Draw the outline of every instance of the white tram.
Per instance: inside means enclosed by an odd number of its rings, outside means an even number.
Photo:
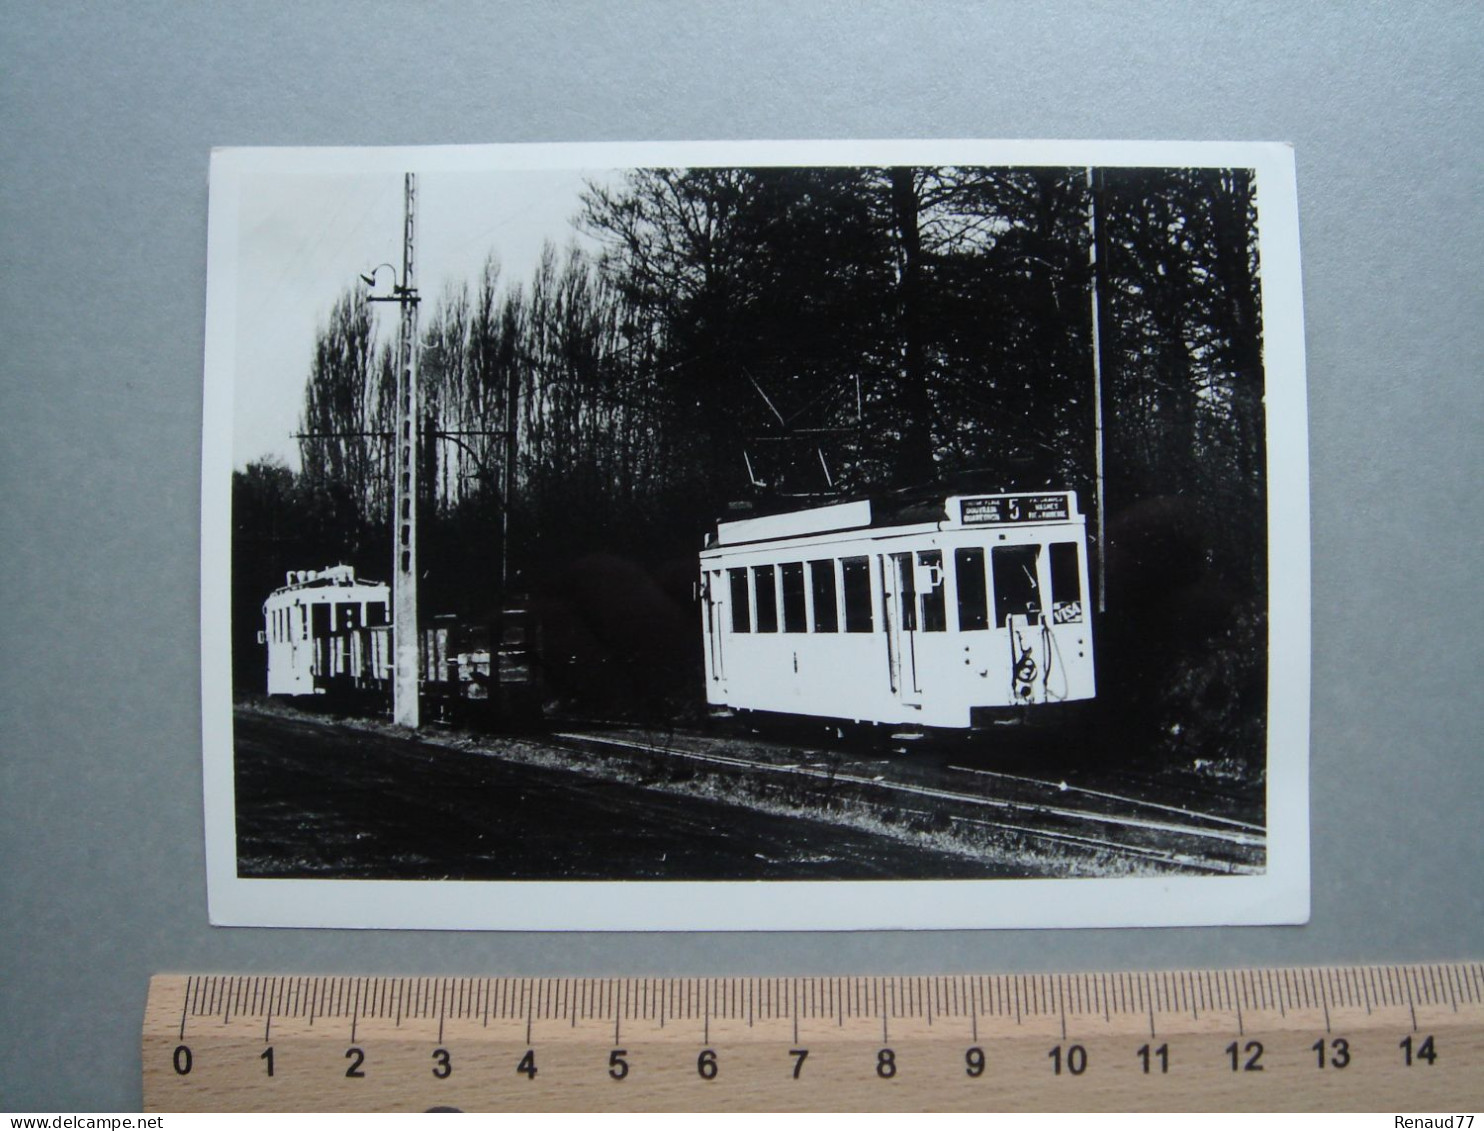
[[[719,524],[700,556],[707,698],[714,706],[898,725],[969,729],[1034,706],[1095,697],[1085,526],[1074,492],[937,496],[927,502],[859,501]]]
[[[259,633],[259,642],[267,645],[267,690],[271,696],[326,696],[339,702],[385,703],[390,696],[393,667],[389,585],[356,578],[353,567],[343,564],[316,571],[288,571],[285,585],[271,593],[263,605],[265,627]],[[534,633],[526,607],[511,602],[501,610],[499,624],[465,625],[452,616],[436,616],[419,630],[419,691],[440,713],[451,714],[455,706],[472,712],[496,706],[505,711],[529,714],[540,709],[534,659]]]
[[[289,571],[284,586],[274,591],[263,604],[265,628],[260,635],[268,650],[267,690],[269,695],[321,695],[336,691],[363,691],[386,687],[390,676],[389,589],[387,583],[358,580],[351,565],[338,565],[321,570]]]

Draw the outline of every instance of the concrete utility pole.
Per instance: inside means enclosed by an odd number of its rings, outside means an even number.
[[[1102,173],[1089,167],[1086,172],[1090,201],[1089,205],[1091,302],[1091,341],[1095,445],[1095,489],[1097,565],[1097,608],[1099,613],[1106,612],[1106,565],[1107,549],[1104,512],[1104,438],[1102,376],[1102,335],[1103,301],[1099,284],[1099,274],[1105,267],[1105,252],[1099,215],[1103,190]]]
[[[393,681],[393,715],[395,724],[416,729],[420,723],[419,696],[419,632],[417,578],[417,533],[419,442],[418,409],[418,296],[414,279],[416,196],[416,174],[405,174],[404,250],[401,283],[394,281],[391,296],[368,296],[368,302],[397,302],[400,306],[393,470],[394,486],[392,605]],[[372,286],[379,267],[362,279]]]
[[[507,603],[510,585],[510,542],[511,530],[510,515],[515,495],[518,446],[520,376],[518,367],[512,366],[508,375],[506,395],[506,415],[504,435],[504,453],[500,489],[500,594],[502,605]]]
[[[418,412],[418,298],[414,281],[416,197],[416,174],[405,174],[404,244],[397,397],[394,504],[396,517],[395,524],[393,595],[394,685],[393,707],[394,723],[411,728],[419,727],[419,632],[417,584]]]

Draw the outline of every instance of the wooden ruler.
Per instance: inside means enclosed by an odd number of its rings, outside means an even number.
[[[150,1111],[695,1110],[1340,1110],[1440,1112],[1484,1109],[1484,962],[1439,965],[1035,975],[645,979],[295,976],[157,976],[151,982],[143,1035],[144,1099]]]

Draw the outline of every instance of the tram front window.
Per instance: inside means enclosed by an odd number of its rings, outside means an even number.
[[[954,561],[958,599],[958,628],[960,632],[988,629],[988,607],[985,574],[984,551],[976,546],[955,549]]]
[[[1081,593],[1078,544],[1071,542],[1052,543],[1049,548],[1050,580],[1053,621],[1058,624],[1082,621],[1082,597]]]
[[[1037,569],[1037,562],[1040,551],[1040,545],[995,546],[992,551],[992,568],[996,627],[1003,627],[1010,615],[1026,616],[1034,623],[1041,606]]]

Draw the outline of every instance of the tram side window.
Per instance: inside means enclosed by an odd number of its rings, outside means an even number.
[[[946,632],[945,588],[942,582],[942,556],[939,550],[918,552],[916,559],[917,565],[924,575],[923,584],[918,586],[919,592],[921,628],[928,632]],[[936,577],[938,584],[927,587],[927,577]]]
[[[896,572],[898,581],[898,614],[903,630],[914,631],[918,628],[917,617],[917,606],[914,571],[910,552],[891,555],[892,567]]]
[[[869,562],[866,557],[850,557],[841,560],[842,569],[846,632],[872,632],[874,628],[870,587]]]
[[[834,633],[838,631],[837,591],[834,559],[810,561],[809,565],[813,602],[813,630],[817,633]]]
[[[1041,547],[1037,545],[995,546],[992,551],[992,564],[996,627],[1004,627],[1009,616],[1016,615],[1030,616],[1041,608],[1036,568]]]
[[[754,584],[756,599],[756,630],[760,633],[776,633],[778,629],[778,616],[776,592],[775,567],[771,565],[754,567]]]
[[[986,630],[988,626],[988,610],[984,555],[982,547],[957,548],[954,557],[958,606],[958,631]]]
[[[745,568],[728,569],[731,603],[731,612],[732,632],[737,633],[748,633],[750,629],[750,606],[747,573]]]
[[[1078,546],[1075,542],[1052,543],[1049,548],[1050,564],[1051,606],[1054,624],[1079,622],[1083,619]]]
[[[788,633],[802,633],[807,631],[807,623],[803,563],[784,563],[779,567],[783,610],[783,630]]]

